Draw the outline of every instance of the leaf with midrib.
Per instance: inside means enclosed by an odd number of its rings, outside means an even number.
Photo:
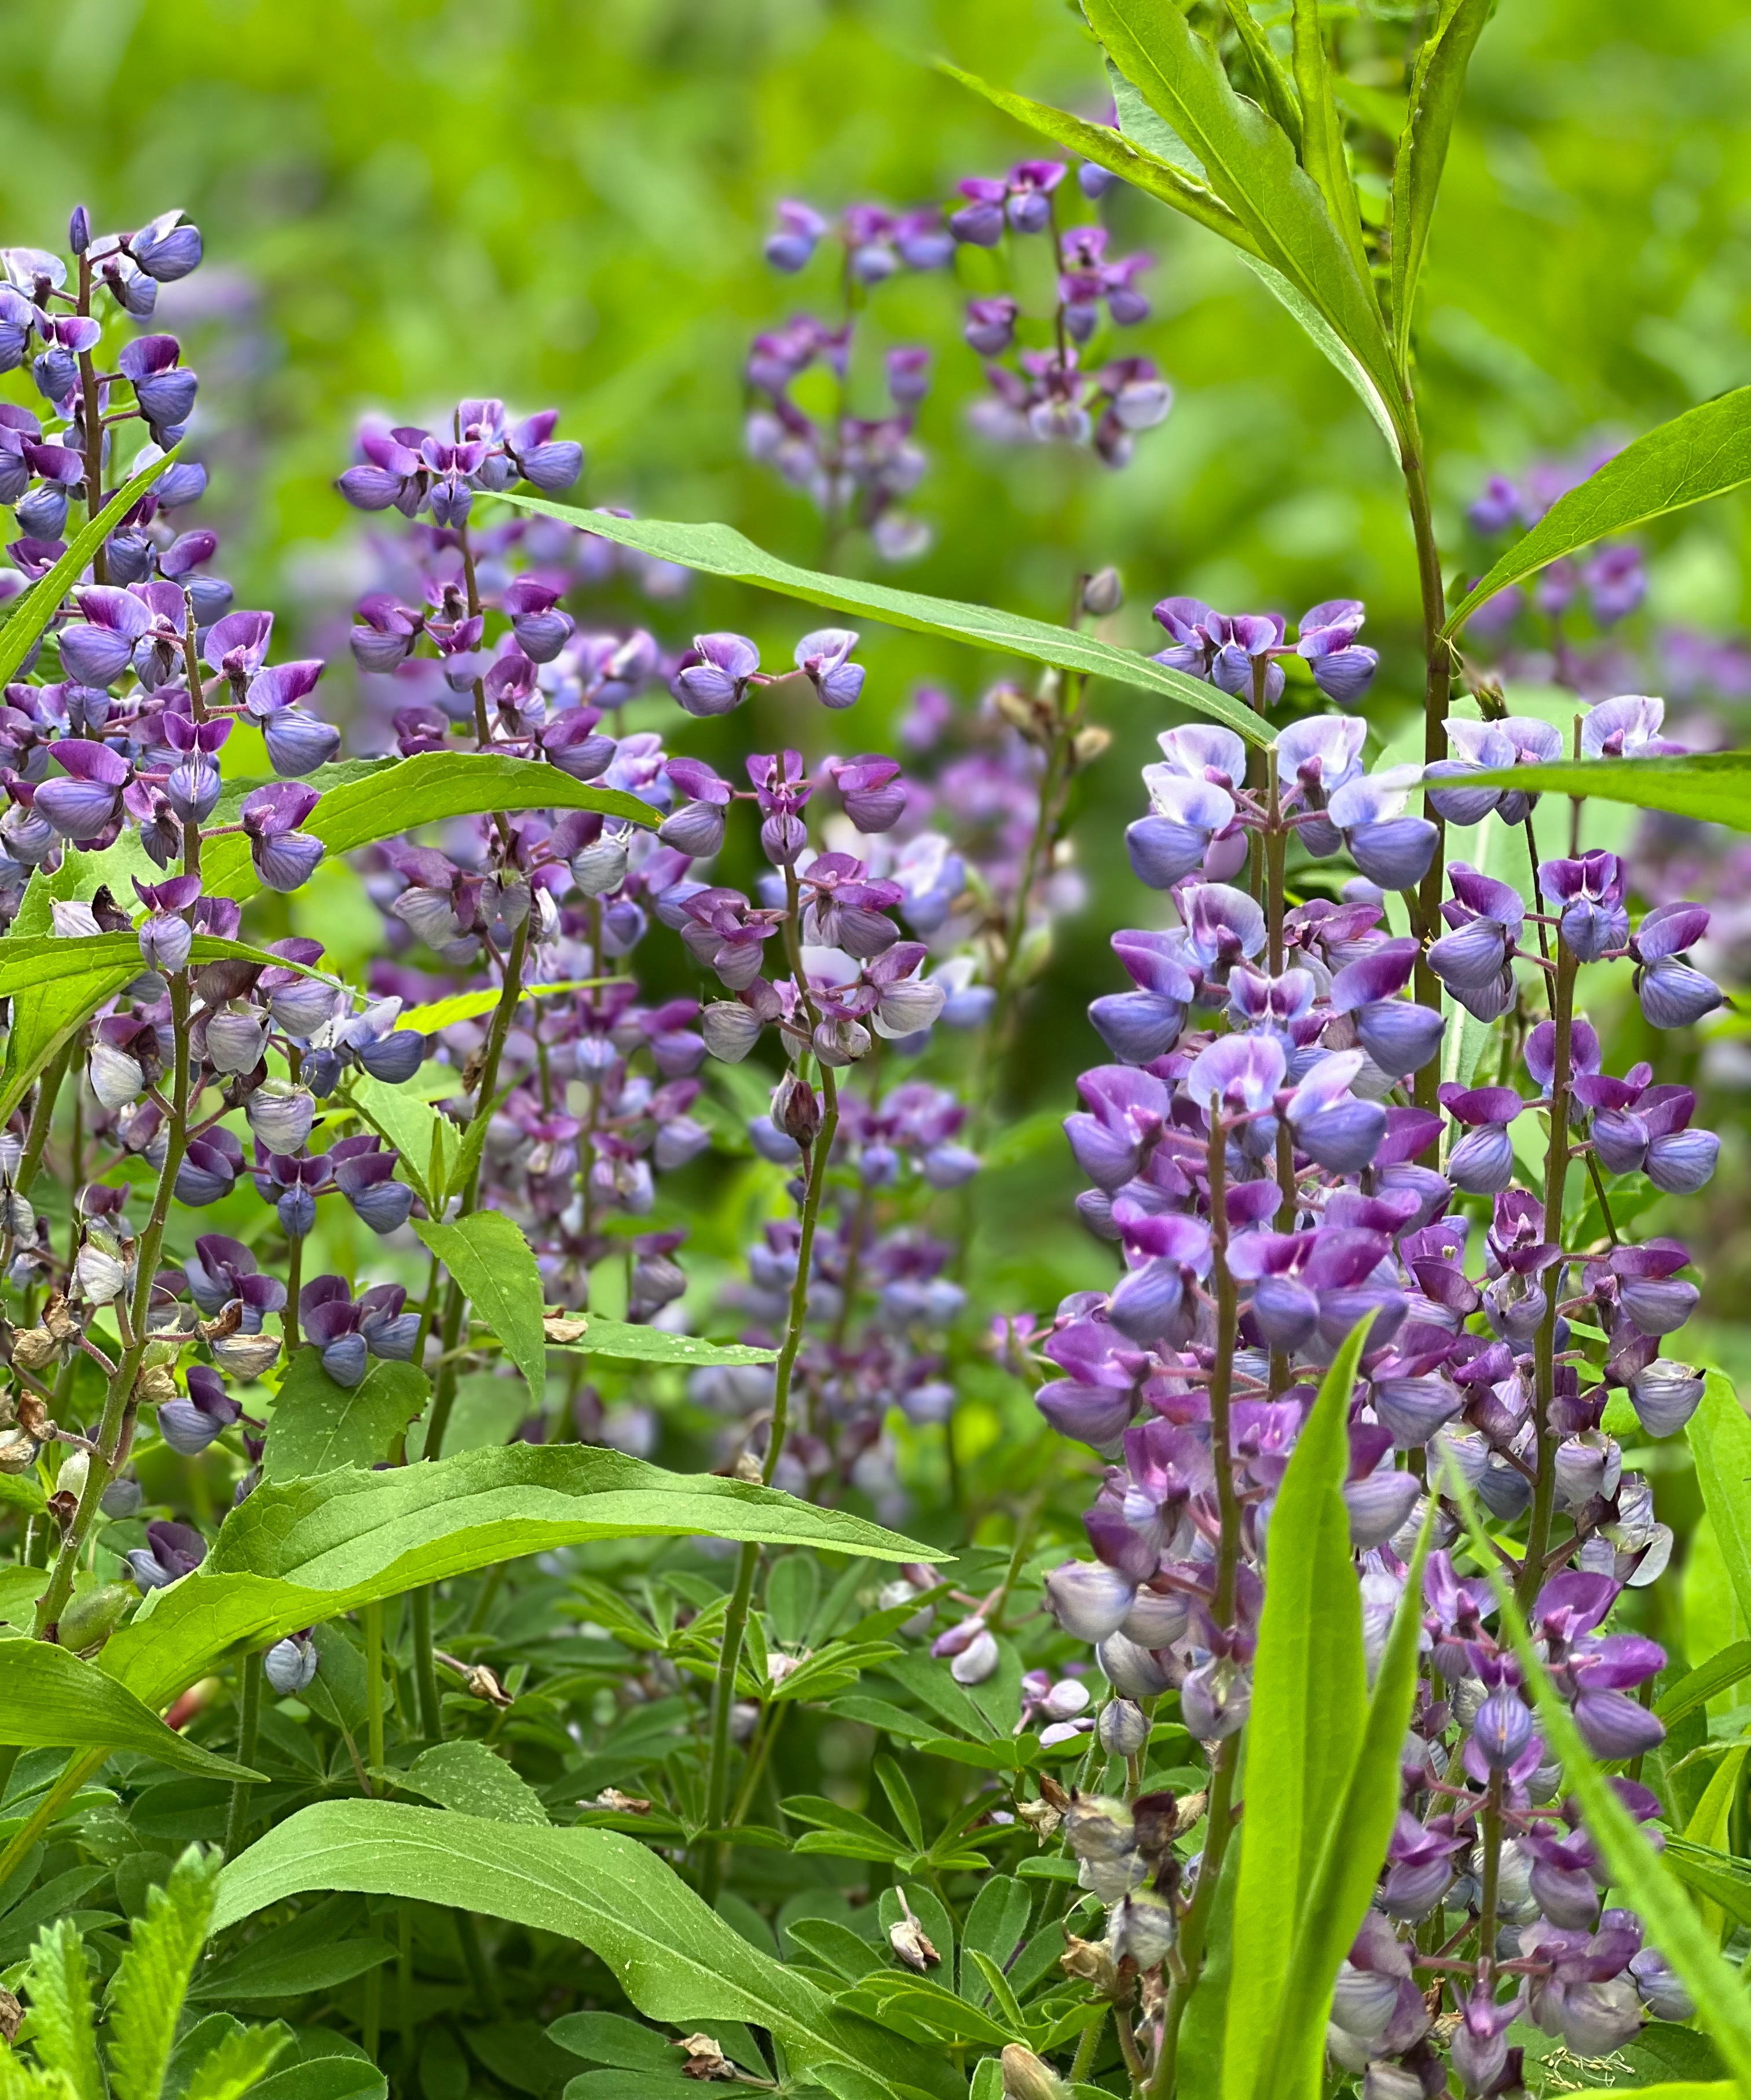
[[[659,820],[652,806],[622,791],[577,781],[545,761],[493,753],[444,750],[408,757],[327,792],[298,828],[324,842],[331,854],[342,854],[439,821],[489,812],[556,808],[593,810],[622,822],[651,827]],[[203,876],[207,892],[245,901],[261,889],[245,837],[232,836],[213,840],[203,849]]]
[[[416,1220],[414,1230],[468,1297],[474,1313],[487,1325],[524,1374],[532,1410],[540,1410],[545,1393],[546,1370],[542,1282],[534,1254],[519,1225],[503,1212],[481,1210],[448,1224]]]
[[[1751,1499],[1747,1493],[1747,1482],[1751,1480],[1751,1418],[1747,1418],[1731,1380],[1717,1370],[1706,1374],[1703,1399],[1685,1429],[1702,1494],[1738,1610],[1744,1619],[1751,1622]]]
[[[1743,831],[1751,831],[1751,752],[1731,751],[1674,757],[1570,761],[1465,774],[1465,785],[1499,786],[1527,792],[1568,795],[1656,810]]]
[[[1609,535],[1625,532],[1656,518],[1728,492],[1751,480],[1751,386],[1742,386],[1657,426],[1617,452],[1584,482],[1559,497],[1541,519],[1508,549],[1452,612],[1441,631],[1444,638],[1456,634],[1472,613],[1496,594],[1561,558]]]
[[[443,1460],[383,1471],[346,1471],[315,1480],[264,1484],[227,1515],[204,1564],[179,1583],[154,1593],[103,1650],[99,1666],[146,1700],[168,1701],[227,1652],[246,1643],[257,1647],[372,1600],[506,1561],[596,1538],[650,1536],[716,1537],[774,1545],[809,1545],[882,1560],[931,1562],[945,1555],[845,1512],[818,1509],[778,1491],[719,1476],[681,1476],[602,1447],[514,1445],[464,1452]]]
[[[574,1343],[554,1344],[618,1361],[646,1361],[693,1367],[765,1365],[777,1361],[777,1352],[739,1343],[719,1343],[692,1335],[674,1334],[646,1325],[619,1321],[592,1313],[580,1316],[588,1321],[585,1335]]]
[[[688,2026],[730,2018],[765,2029],[783,2046],[793,2070],[840,2064],[942,2093],[954,2089],[929,2054],[838,2012],[814,1985],[754,1948],[699,1898],[655,1852],[628,1836],[592,1828],[538,1829],[385,1802],[334,1801],[306,1808],[272,1830],[223,1870],[215,1922],[221,1930],[292,1895],[315,1889],[345,1889],[458,1908],[557,1935],[589,1947],[613,1972],[634,2006],[652,2019]]]
[[[265,1442],[262,1471],[267,1480],[312,1477],[344,1468],[367,1467],[391,1455],[408,1425],[419,1415],[430,1394],[430,1380],[412,1362],[374,1361],[357,1387],[346,1388],[326,1374],[319,1350],[307,1344],[298,1350],[280,1386]]]
[[[166,1764],[202,1776],[236,1779],[255,1776],[237,1764],[208,1752],[168,1727],[149,1703],[93,1663],[86,1662],[52,1642],[15,1638],[0,1642],[0,1743],[29,1747],[45,1746],[140,1751]]]
[[[1492,13],[1496,0],[1443,0],[1437,21],[1416,55],[1405,121],[1394,159],[1390,265],[1395,350],[1401,364],[1408,362],[1415,295],[1426,255],[1442,173],[1473,49]]]
[[[856,616],[1072,671],[1083,672],[1151,692],[1228,725],[1250,743],[1261,745],[1270,739],[1251,709],[1215,688],[1158,664],[1149,656],[1045,622],[977,605],[935,598],[796,567],[770,555],[728,525],[624,518],[606,512],[569,508],[520,492],[495,492],[494,500],[545,516],[659,558]]]

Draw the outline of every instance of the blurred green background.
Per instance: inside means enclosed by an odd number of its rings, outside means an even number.
[[[582,497],[664,517],[727,518],[784,554],[814,560],[819,528],[803,501],[741,458],[741,358],[752,332],[831,293],[824,262],[800,280],[776,278],[759,256],[776,197],[924,202],[1030,150],[1022,134],[930,68],[933,54],[1097,114],[1105,86],[1077,14],[1058,0],[471,0],[468,2],[13,0],[0,105],[0,224],[7,240],[59,246],[74,198],[104,227],[183,205],[205,231],[207,265],[164,303],[204,378],[199,447],[215,472],[204,520],[219,527],[242,602],[269,603],[325,636],[362,577],[357,521],[331,491],[362,412],[422,421],[468,392],[555,406],[590,453]],[[1487,471],[1637,430],[1751,374],[1744,322],[1751,289],[1751,17],[1730,1],[1511,0],[1483,36],[1437,223],[1420,334],[1423,413],[1450,567],[1479,560],[1462,515]],[[1156,315],[1136,339],[1174,381],[1177,406],[1122,474],[1056,452],[994,453],[964,428],[980,378],[948,276],[898,280],[876,295],[873,340],[933,342],[938,376],[920,426],[933,463],[915,503],[936,538],[906,583],[1058,618],[1076,570],[1116,562],[1132,594],[1117,631],[1145,643],[1151,602],[1169,590],[1287,612],[1339,593],[1365,597],[1384,662],[1371,708],[1386,721],[1418,685],[1411,549],[1396,474],[1360,404],[1255,280],[1213,240],[1130,194],[1116,201],[1121,245],[1152,249]],[[1118,841],[1158,720],[1143,697],[1107,688],[1093,706],[1118,742],[1084,788],[1077,848],[1093,877],[1089,907],[1061,943],[1012,1083],[1017,1110],[1058,1110],[1094,1039],[1074,1017],[1115,978],[1103,934],[1154,903],[1128,881]],[[1742,614],[1745,505],[1715,504],[1654,536],[1653,591],[1640,630],[1679,621],[1734,633]],[[871,636],[858,738],[875,748],[921,678],[972,699],[1003,667],[903,635]],[[672,643],[699,626],[742,625],[787,655],[801,610],[712,585],[649,616]],[[1013,1170],[1031,1282],[1044,1294],[1043,1217],[1066,1217],[1068,1190],[1056,1145]],[[1393,1],[1351,11],[1343,47],[1355,78],[1388,86],[1411,8]],[[1069,1235],[1051,1253],[1060,1278],[1084,1259]]]

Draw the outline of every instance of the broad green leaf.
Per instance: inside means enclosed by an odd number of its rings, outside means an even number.
[[[290,2031],[281,2024],[239,2029],[226,2036],[199,2062],[181,2094],[180,2100],[238,2100],[259,2083],[293,2040]]]
[[[515,1445],[380,1472],[342,1471],[320,1480],[264,1484],[227,1515],[206,1559],[194,1573],[152,1595],[104,1649],[96,1666],[143,1698],[168,1701],[226,1653],[243,1644],[258,1646],[371,1601],[505,1561],[595,1538],[649,1536],[718,1537],[778,1546],[810,1545],[884,1561],[932,1561],[945,1555],[845,1512],[817,1509],[775,1490],[718,1476],[681,1476],[600,1447]],[[26,1644],[0,1642],[0,1666],[9,1649]]]
[[[1466,775],[1482,785],[1511,785],[1531,792],[1580,796],[1656,810],[1751,832],[1751,752],[1727,751],[1683,757],[1564,761]]]
[[[1339,1811],[1325,1832],[1295,1938],[1286,1983],[1255,2092],[1270,2099],[1295,2089],[1287,2081],[1298,2064],[1313,2091],[1335,1979],[1371,1903],[1393,1829],[1398,1799],[1396,1776],[1418,1686],[1423,1569],[1432,1533],[1434,1507],[1431,1502],[1413,1558],[1404,1593],[1376,1677],[1365,1729]],[[1281,2068],[1286,2079],[1281,2089],[1275,2082]]]
[[[1292,0],[1292,64],[1301,109],[1300,163],[1316,183],[1363,283],[1371,282],[1369,262],[1364,246],[1359,209],[1346,155],[1343,122],[1334,101],[1317,0]]]
[[[252,2100],[386,2100],[388,2090],[386,2077],[368,2060],[346,2054],[313,2055],[274,2071],[255,2089]]]
[[[0,1475],[0,1506],[23,1511],[28,1515],[39,1514],[46,1506],[47,1497],[38,1477],[33,1473]],[[29,1572],[21,1568],[0,1568],[0,1600],[6,1595],[5,1578]]]
[[[1607,536],[1625,532],[1655,518],[1723,493],[1751,481],[1751,387],[1742,386],[1696,407],[1648,432],[1612,456],[1586,480],[1560,497],[1540,522],[1506,552],[1449,617],[1441,633],[1451,638],[1489,598],[1556,560]]]
[[[397,1775],[398,1783],[443,1808],[487,1820],[548,1827],[551,1820],[536,1792],[509,1763],[479,1740],[460,1739],[431,1745],[424,1750],[404,1774]]]
[[[276,1480],[314,1476],[345,1467],[367,1467],[389,1457],[430,1395],[430,1380],[410,1362],[374,1360],[359,1384],[349,1389],[327,1374],[319,1351],[307,1343],[296,1352],[277,1395],[266,1440],[263,1478]]]
[[[33,1620],[35,1603],[48,1582],[48,1570],[23,1566],[0,1567],[0,1620],[29,1629]],[[39,1509],[44,1505],[45,1497],[34,1506]]]
[[[391,1085],[362,1073],[353,1075],[342,1098],[401,1157],[398,1175],[412,1186],[428,1210],[436,1215],[443,1208],[447,1190],[457,1181],[463,1134],[450,1119],[437,1112],[431,1102],[407,1086]],[[483,995],[496,1005],[496,993]]]
[[[60,1746],[79,1749],[132,1750],[193,1774],[236,1780],[257,1776],[235,1763],[207,1752],[165,1725],[152,1707],[99,1668],[51,1642],[15,1639],[0,1641],[0,1742],[28,1747]]]
[[[1257,105],[1234,93],[1215,49],[1192,28],[1175,0],[1087,0],[1087,17],[1114,64],[1200,162],[1205,182],[1242,223],[1249,248],[1316,311],[1365,371],[1397,426],[1402,421],[1400,392],[1372,284],[1330,216],[1314,179],[1297,163],[1292,140]],[[1303,95],[1303,126],[1310,121]]]
[[[395,1957],[394,1944],[377,1937],[357,1936],[325,1940],[319,1945],[282,1950],[276,1934],[257,1939],[229,1959],[205,1966],[190,1988],[192,2000],[247,2002],[280,2001],[340,1986]]]
[[[1666,1868],[1586,1747],[1569,1709],[1544,1670],[1513,1592],[1497,1566],[1475,1499],[1455,1468],[1448,1467],[1448,1493],[1462,1509],[1477,1558],[1496,1594],[1503,1630],[1511,1643],[1526,1684],[1533,1690],[1545,1742],[1562,1767],[1589,1834],[1610,1872],[1612,1882],[1641,1917],[1649,1942],[1657,1946],[1683,1984],[1726,2064],[1740,2084],[1751,2090],[1751,2010],[1738,1970],[1724,1960],[1671,1868]]]
[[[1367,1692],[1361,1602],[1354,1571],[1347,1508],[1342,1491],[1349,1466],[1348,1414],[1369,1321],[1349,1334],[1325,1375],[1313,1409],[1299,1436],[1271,1513],[1265,1547],[1269,1575],[1255,1667],[1245,1789],[1245,1841],[1236,1895],[1233,1971],[1228,2005],[1222,2089],[1237,2100],[1250,2093],[1277,2021],[1299,1914],[1326,1833],[1343,1799],[1366,1722]],[[1310,2067],[1291,2055],[1283,2064],[1284,2089],[1300,2093]]]
[[[941,70],[1023,125],[1110,171],[1238,245],[1247,246],[1249,237],[1241,221],[1215,194],[1179,163],[1126,126],[1122,131],[1099,125],[1003,88],[941,60]]]
[[[174,447],[135,473],[81,532],[52,567],[18,600],[0,633],[0,686],[12,680],[33,646],[55,617],[70,589],[77,583],[107,538],[176,457],[179,448]]]
[[[83,937],[46,937],[0,940],[0,995],[14,1001],[3,1072],[0,1072],[0,1122],[11,1115],[40,1072],[93,1013],[145,970],[137,937],[132,932]],[[192,945],[192,964],[229,958],[258,963],[264,967],[287,967],[283,959],[242,942],[198,934]],[[323,977],[327,973],[307,968],[306,974]]]
[[[940,2091],[946,2089],[943,2074],[926,2057],[842,2014],[809,1982],[758,1951],[700,1900],[666,1862],[637,1840],[605,1830],[581,1828],[537,1829],[384,1802],[337,1801],[315,1804],[287,1820],[229,1865],[221,1879],[217,1923],[223,1928],[291,1895],[314,1889],[346,1889],[461,1908],[561,1935],[587,1946],[611,1970],[636,2008],[652,2019],[695,2026],[719,2018],[765,2028],[785,2049],[793,2071],[836,2064]]]
[[[540,1409],[545,1392],[546,1361],[542,1282],[533,1252],[515,1220],[500,1211],[480,1211],[450,1224],[416,1220],[413,1230],[466,1295],[474,1314],[486,1323],[525,1376],[532,1409]]]
[[[1706,1376],[1703,1400],[1686,1428],[1700,1485],[1735,1599],[1744,1617],[1751,1621],[1751,1495],[1746,1489],[1751,1477],[1751,1419],[1748,1419],[1729,1379],[1717,1370]]]
[[[149,1890],[145,1912],[134,1920],[130,1943],[111,1986],[108,2053],[111,2087],[117,2100],[159,2100],[185,1996],[209,1935],[218,1885],[219,1855],[192,1846],[176,1862],[166,1882]]]
[[[576,1316],[588,1321],[585,1335],[575,1342],[562,1345],[617,1361],[631,1361],[690,1366],[755,1365],[774,1363],[777,1352],[743,1344],[714,1342],[695,1336],[674,1334],[646,1325],[615,1321],[591,1313]]]
[[[1414,300],[1427,253],[1440,180],[1471,58],[1479,36],[1493,10],[1495,0],[1444,0],[1436,22],[1416,54],[1405,126],[1399,139],[1394,162],[1391,254],[1392,309],[1396,353],[1401,366],[1407,365]]]
[[[324,841],[331,854],[344,854],[423,826],[489,811],[558,808],[593,810],[622,822],[650,827],[658,820],[652,806],[621,791],[579,782],[545,762],[492,753],[447,750],[415,755],[325,792],[299,829]],[[203,849],[203,876],[208,893],[245,900],[261,889],[245,837],[232,836],[213,840]]]
[[[1105,678],[1167,698],[1196,712],[1222,721],[1253,744],[1269,741],[1255,714],[1245,704],[1204,683],[1097,638],[984,606],[933,598],[884,585],[801,568],[769,554],[730,526],[625,518],[605,512],[570,508],[519,492],[505,492],[493,498],[667,561],[848,614],[1052,666]]]
[[[64,1919],[41,1933],[32,1950],[27,1979],[36,2054],[43,2067],[64,2078],[76,2100],[105,2100],[105,2084],[97,2058],[90,1975],[83,1940],[76,1926]]]
[[[1751,1641],[1740,1641],[1718,1653],[1669,1685],[1656,1701],[1653,1710],[1657,1717],[1669,1725],[1751,1675]]]

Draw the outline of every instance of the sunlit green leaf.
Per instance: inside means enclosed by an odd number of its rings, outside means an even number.
[[[502,1212],[481,1210],[451,1224],[416,1220],[413,1229],[467,1295],[476,1316],[485,1321],[523,1373],[528,1385],[531,1408],[539,1410],[545,1393],[546,1363],[542,1282],[532,1250],[516,1220]]]
[[[345,1467],[367,1467],[390,1456],[430,1396],[430,1380],[411,1362],[374,1361],[355,1388],[343,1387],[326,1374],[319,1350],[307,1344],[297,1352],[280,1386],[266,1440],[262,1467],[264,1479],[276,1480],[314,1476]]]
[[[236,1779],[251,1776],[240,1767],[202,1749],[166,1726],[150,1705],[96,1666],[50,1641],[11,1639],[0,1641],[0,1744],[134,1750],[192,1773]]]
[[[1407,112],[1394,161],[1391,262],[1392,301],[1395,347],[1401,364],[1407,361],[1415,296],[1424,263],[1442,173],[1473,50],[1496,0],[1443,0],[1438,17],[1416,54]]]

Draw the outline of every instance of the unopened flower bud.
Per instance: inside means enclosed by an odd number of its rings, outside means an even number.
[[[721,1062],[737,1063],[744,1059],[759,1039],[763,1023],[751,1009],[739,1001],[719,1001],[706,1004],[700,1017],[699,1030],[709,1053]]]
[[[1068,2100],[1067,2087],[1042,2058],[1019,2044],[1011,2043],[1002,2049],[1000,2061],[1004,2100]]]
[[[100,1039],[93,1047],[88,1062],[87,1075],[92,1091],[102,1105],[112,1112],[137,1099],[145,1088],[145,1079],[141,1066],[133,1057]]]
[[[103,1515],[112,1521],[126,1520],[136,1515],[143,1503],[143,1492],[138,1480],[128,1476],[121,1476],[112,1480],[104,1489],[99,1502],[99,1508]]]
[[[773,1096],[771,1114],[773,1123],[799,1146],[811,1145],[821,1126],[822,1114],[819,1101],[808,1083],[792,1072],[780,1082]]]
[[[1119,571],[1109,564],[1087,579],[1083,587],[1082,602],[1083,610],[1092,616],[1104,617],[1117,611],[1123,602],[1123,589]]]
[[[116,1630],[139,1595],[132,1583],[108,1583],[74,1596],[63,1610],[56,1627],[60,1644],[75,1653],[83,1653],[99,1646]]]
[[[1109,1756],[1129,1758],[1140,1751],[1149,1737],[1149,1723],[1139,1705],[1131,1700],[1114,1697],[1101,1710],[1097,1724],[1100,1742]]]
[[[117,1242],[109,1235],[93,1233],[81,1247],[73,1265],[75,1282],[80,1295],[91,1305],[106,1305],[112,1302],[126,1287],[126,1268]]]
[[[82,1493],[89,1471],[90,1457],[85,1451],[75,1449],[62,1462],[56,1475],[55,1492],[71,1495],[76,1498]]]
[[[1075,765],[1079,768],[1092,764],[1105,753],[1111,745],[1112,735],[1110,731],[1100,725],[1088,725],[1078,732],[1073,742],[1073,756]]]
[[[319,1665],[318,1652],[307,1635],[297,1635],[283,1639],[268,1649],[263,1659],[263,1673],[273,1690],[281,1696],[291,1696],[306,1689],[316,1676]]]

